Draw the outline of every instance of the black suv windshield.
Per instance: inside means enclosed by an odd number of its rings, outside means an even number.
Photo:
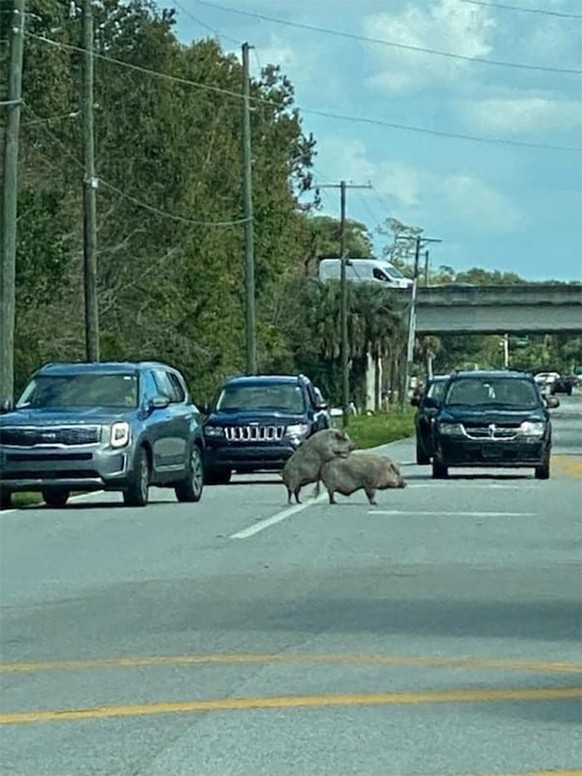
[[[529,409],[539,406],[540,400],[535,384],[531,380],[512,377],[486,376],[470,377],[454,380],[450,385],[445,402],[446,406],[486,406],[491,405]]]
[[[302,414],[305,410],[305,404],[302,390],[299,385],[286,384],[258,385],[233,385],[224,386],[216,404],[216,409],[220,411],[263,410],[278,410],[291,413]]]
[[[72,409],[82,407],[105,407],[115,409],[137,408],[138,404],[138,379],[137,374],[126,373],[104,374],[85,374],[53,375],[39,375],[33,378],[23,392],[16,406],[18,409],[35,408]]]

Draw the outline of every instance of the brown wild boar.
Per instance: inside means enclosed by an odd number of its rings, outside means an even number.
[[[325,429],[314,434],[302,443],[287,461],[281,473],[282,478],[288,493],[288,503],[291,503],[293,494],[297,503],[300,503],[299,494],[302,487],[310,483],[319,483],[322,466],[328,461],[337,458],[346,458],[356,447],[345,431],[338,429]]]
[[[365,491],[370,504],[376,504],[375,497],[376,490],[384,490],[390,488],[406,488],[406,483],[400,472],[398,465],[389,458],[370,454],[358,454],[343,458],[337,458],[324,464],[321,471],[321,480],[327,489],[330,504],[335,504],[335,492],[348,496],[361,489]]]

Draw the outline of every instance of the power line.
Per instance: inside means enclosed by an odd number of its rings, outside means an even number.
[[[34,125],[51,123],[69,118],[78,118],[80,114],[80,111],[70,111],[67,113],[44,118],[38,118],[27,122],[23,122],[21,126],[34,126]]]
[[[516,6],[502,3],[492,2],[485,2],[482,0],[461,0],[462,2],[473,5],[481,6],[489,8],[497,8],[507,10],[552,16],[564,18],[582,19],[582,14],[577,14],[546,9],[531,8],[520,6]]]
[[[254,12],[242,10],[220,5],[204,0],[196,0],[199,4],[227,12],[282,25],[345,38],[425,54],[433,55],[475,63],[518,69],[567,74],[582,74],[582,69],[560,68],[474,57],[435,49],[376,38],[356,34],[283,19],[277,18]]]
[[[196,16],[180,2],[178,0],[174,0],[173,5],[175,6],[188,16],[199,25],[213,33],[216,37],[224,39],[234,43],[238,46],[242,45],[241,42],[227,35],[223,34],[217,29],[206,23]]]
[[[578,152],[582,151],[582,146],[567,146],[488,137],[430,129],[416,126],[402,124],[376,118],[352,116],[307,108],[297,105],[296,109],[306,115],[315,115],[341,121],[378,126],[396,130],[432,135],[438,137],[505,146],[557,151]],[[190,80],[147,68],[94,52],[94,57],[148,75],[211,92],[221,94],[241,100],[243,96],[238,92]],[[28,36],[58,48],[83,52],[82,48],[74,45],[60,42],[31,33],[24,33]],[[251,96],[250,101],[256,104],[263,104],[271,107],[280,108],[279,104],[265,98]]]

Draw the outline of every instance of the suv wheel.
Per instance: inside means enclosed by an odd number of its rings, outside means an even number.
[[[435,460],[433,460],[432,469],[432,479],[443,479],[448,477],[448,467],[442,464]]]
[[[535,479],[542,480],[546,480],[550,478],[550,459],[548,454],[544,460],[543,464],[535,468]]]
[[[176,485],[174,489],[178,502],[198,502],[202,496],[204,481],[203,465],[200,450],[195,444],[191,452],[187,477]]]
[[[417,465],[428,465],[430,462],[430,457],[424,451],[421,444],[417,436],[416,445],[416,461]]]
[[[136,454],[134,465],[134,469],[128,486],[123,492],[123,498],[125,506],[136,507],[145,507],[149,499],[149,491],[150,469],[147,451],[143,445]]]
[[[205,480],[208,484],[217,485],[223,484],[225,485],[229,483],[231,479],[232,474],[232,470],[227,468],[214,468],[207,471],[206,474]]]
[[[48,507],[57,509],[58,508],[63,508],[66,504],[70,495],[70,490],[42,490],[42,496],[43,500]]]
[[[6,510],[10,509],[12,505],[11,492],[6,490],[0,490],[0,510]]]

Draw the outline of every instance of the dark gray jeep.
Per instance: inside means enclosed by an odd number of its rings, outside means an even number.
[[[204,438],[198,409],[191,401],[184,379],[178,371],[164,364],[155,362],[129,363],[66,363],[45,365],[33,375],[14,407],[4,407],[0,419],[0,497],[2,509],[10,506],[12,493],[18,491],[40,491],[46,504],[52,507],[64,507],[71,493],[100,490],[121,491],[126,506],[143,506],[147,505],[150,485],[174,488],[178,501],[195,502],[201,498],[203,487]]]

